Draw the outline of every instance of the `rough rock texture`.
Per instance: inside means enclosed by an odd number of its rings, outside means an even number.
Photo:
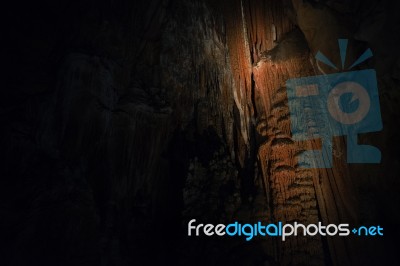
[[[397,126],[399,118],[400,83],[399,24],[395,1],[324,1],[232,0],[228,4],[211,1],[172,0],[118,1],[82,1],[78,3],[44,1],[23,6],[10,7],[12,26],[7,33],[9,69],[1,96],[1,208],[0,235],[5,244],[0,252],[4,265],[330,265],[348,265],[389,264],[395,255],[393,243],[399,233],[396,227],[400,222],[397,210],[400,162],[397,147]],[[315,61],[314,56],[319,49],[337,65],[340,61],[337,44],[337,38],[350,38],[351,48],[348,53],[348,62],[353,61],[369,46],[376,56],[359,67],[377,69],[384,130],[361,136],[359,141],[380,147],[383,155],[381,165],[347,165],[344,158],[345,138],[336,138],[333,145],[336,155],[333,169],[305,170],[298,167],[296,156],[304,150],[319,147],[318,141],[301,143],[293,141],[290,130],[290,119],[285,83],[287,79],[334,72],[330,68]],[[387,233],[384,239],[297,237],[284,242],[276,238],[256,238],[247,243],[243,238],[187,237],[187,223],[191,218],[203,223],[255,222],[348,223],[354,225],[383,225]]]

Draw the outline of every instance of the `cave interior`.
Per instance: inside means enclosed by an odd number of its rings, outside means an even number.
[[[6,84],[1,91],[0,103],[1,183],[1,265],[347,265],[398,265],[397,247],[400,235],[399,190],[400,157],[397,131],[400,120],[400,7],[398,1],[353,0],[234,0],[228,1],[194,0],[158,0],[136,1],[113,0],[11,2],[4,18],[5,34]],[[300,168],[297,157],[306,150],[322,147],[318,141],[297,141],[293,138],[286,83],[288,79],[345,72],[368,47],[374,55],[351,70],[375,69],[383,127],[381,131],[359,134],[358,142],[378,147],[382,156],[380,164],[347,164],[346,159],[346,136],[334,137],[332,143],[334,154],[331,168]],[[385,229],[385,237],[293,237],[285,241],[261,236],[247,242],[244,238],[187,236],[187,223],[191,218],[203,223],[257,222],[346,223],[354,225],[382,225]],[[317,61],[315,55],[320,51],[336,66],[340,66],[338,39],[348,39],[347,57],[341,70]]]

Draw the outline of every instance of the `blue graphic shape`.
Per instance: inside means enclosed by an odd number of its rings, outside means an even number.
[[[373,54],[371,50],[372,49],[368,49],[358,58],[359,59],[348,68],[351,69],[356,66],[360,64],[368,59],[373,56]]]
[[[346,57],[347,53],[348,39],[338,39],[339,48],[341,60],[341,64],[343,70],[344,69]],[[371,50],[372,49],[368,49],[348,68],[349,70],[365,61],[374,55],[373,54]],[[319,51],[318,51],[315,57],[318,61],[320,61],[336,70],[338,69],[326,56]]]
[[[358,133],[379,132],[382,128],[382,123],[375,69],[366,70],[356,71],[309,77],[290,79],[286,82],[291,121],[292,138],[297,141],[302,141],[322,139],[322,150],[309,150],[302,153],[298,159],[299,166],[305,168],[332,168],[332,138],[336,136],[347,136],[347,163],[379,163],[381,159],[381,153],[376,147],[369,145],[359,145],[357,139]]]
[[[342,69],[344,69],[345,62],[347,51],[348,39],[340,39],[338,40],[339,46],[341,59]]]
[[[319,51],[318,51],[315,57],[318,60],[330,66],[336,70],[337,70],[337,67],[323,54]]]
[[[343,93],[339,99],[339,106],[341,110],[346,113],[352,113],[356,111],[359,107],[360,101],[356,96],[355,94],[351,93]]]

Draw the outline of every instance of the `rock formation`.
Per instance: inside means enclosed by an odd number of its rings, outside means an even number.
[[[118,1],[82,1],[78,3],[47,1],[9,8],[6,57],[8,72],[1,99],[1,177],[1,233],[5,248],[0,254],[6,265],[298,265],[346,265],[389,264],[394,257],[400,217],[397,211],[399,180],[399,154],[396,148],[399,117],[400,82],[399,23],[395,1],[322,1],[237,0],[221,3],[205,0],[170,0]],[[299,143],[292,139],[286,85],[288,79],[334,72],[329,67],[317,62],[314,56],[319,50],[339,65],[338,38],[347,38],[352,46],[347,55],[350,63],[368,46],[373,50],[374,58],[361,65],[359,69],[376,68],[384,131],[360,136],[361,142],[380,147],[383,162],[378,165],[348,165],[345,158],[346,138],[334,139],[333,148],[336,153],[333,169],[301,169],[296,158],[304,150],[321,147],[319,141]],[[365,241],[354,237],[346,238],[296,237],[283,242],[273,238],[258,238],[248,243],[242,239],[188,238],[186,234],[187,221],[194,218],[203,222],[228,223],[235,220],[251,223],[259,221],[317,223],[383,224],[388,232],[385,238]]]

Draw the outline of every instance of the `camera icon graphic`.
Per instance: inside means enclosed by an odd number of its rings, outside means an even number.
[[[375,70],[371,69],[362,70],[299,78],[287,80],[286,84],[291,120],[291,128],[293,140],[302,141],[317,139],[322,139],[322,150],[307,150],[300,154],[298,161],[300,168],[331,168],[333,160],[332,138],[336,136],[347,136],[347,163],[381,163],[381,153],[379,149],[370,145],[358,145],[358,134],[363,133],[382,131],[382,124],[377,83]],[[344,66],[345,50],[348,40],[339,40],[342,62]],[[350,68],[368,59],[372,54],[369,48]],[[316,59],[334,67],[332,63],[319,52]]]

